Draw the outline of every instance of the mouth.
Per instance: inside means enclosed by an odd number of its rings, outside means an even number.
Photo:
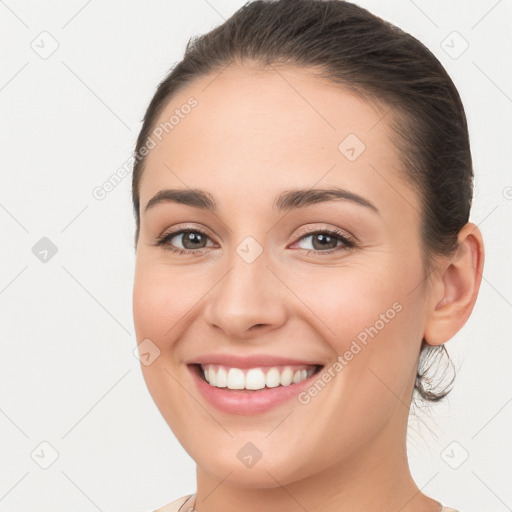
[[[295,398],[301,405],[300,396],[309,385],[310,387],[326,365],[318,361],[292,358],[275,354],[252,354],[248,355],[220,353],[212,353],[198,356],[185,362],[193,383],[206,406],[212,406],[221,412],[231,415],[250,415],[261,414],[282,405],[290,404]]]
[[[204,382],[209,386],[215,388],[221,388],[225,391],[234,391],[250,393],[260,392],[267,389],[283,387],[292,387],[310,378],[320,372],[324,366],[320,364],[304,365],[289,365],[263,366],[248,368],[240,368],[232,367],[220,364],[205,364],[193,363],[188,365],[193,372]]]
[[[322,369],[324,365],[312,365],[299,368],[289,367],[289,371],[285,368],[281,372],[280,367],[236,368],[230,367],[218,368],[223,365],[198,364],[196,363],[187,365],[196,386],[205,403],[214,407],[219,411],[230,415],[245,416],[262,414],[281,405],[289,404],[294,399],[298,399],[306,387],[311,385],[314,378]],[[262,388],[262,375],[265,375],[265,384]],[[260,389],[247,389],[254,386]],[[225,371],[225,381],[223,376]]]

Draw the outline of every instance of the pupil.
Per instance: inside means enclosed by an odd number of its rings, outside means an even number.
[[[330,235],[318,234],[313,239],[313,245],[316,246],[315,242],[316,240],[320,240],[320,246],[315,248],[325,249],[328,244],[333,241],[336,242],[336,240],[331,236]]]
[[[196,232],[186,232],[188,233],[184,233],[184,247],[187,248],[197,248],[197,242],[201,243],[201,239],[202,235]],[[192,243],[192,247],[187,247],[188,242]]]

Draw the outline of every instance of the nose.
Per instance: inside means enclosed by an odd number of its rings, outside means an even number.
[[[266,332],[279,328],[287,321],[286,288],[280,280],[275,276],[275,270],[269,268],[265,251],[255,261],[247,262],[235,252],[230,261],[230,265],[228,270],[208,295],[209,299],[204,311],[205,318],[210,327],[221,329],[226,337],[236,340],[249,339],[255,336],[259,337]]]

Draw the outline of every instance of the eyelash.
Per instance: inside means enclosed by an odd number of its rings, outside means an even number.
[[[354,248],[357,246],[355,241],[340,230],[334,229],[322,229],[324,230],[307,231],[299,233],[299,237],[294,243],[298,242],[304,238],[319,234],[326,234],[330,236],[333,236],[343,243],[344,245],[336,247],[332,249],[320,250],[298,249],[306,252],[307,256],[311,253],[320,254],[331,254],[339,250],[349,250]],[[189,232],[198,233],[207,238],[210,237],[203,231],[196,228],[186,228],[162,234],[160,237],[158,237],[154,245],[163,247],[166,250],[182,255],[194,254],[199,255],[203,254],[206,248],[202,248],[193,250],[176,248],[167,243],[171,239],[178,235]]]

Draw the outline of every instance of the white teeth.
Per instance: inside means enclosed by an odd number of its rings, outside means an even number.
[[[226,371],[224,368],[220,367],[217,372],[215,385],[218,387],[227,387],[227,378],[228,376]],[[212,371],[214,370],[209,370]]]
[[[267,372],[266,377],[266,386],[269,387],[276,387],[280,385],[280,373],[278,369],[276,368],[272,368]]]
[[[315,369],[314,367],[298,369],[294,371],[291,367],[271,367],[266,372],[261,368],[252,368],[246,371],[236,368],[230,368],[220,365],[200,365],[206,380],[210,385],[217,387],[225,387],[236,390],[244,389],[255,390],[280,386],[287,386],[293,383],[299,383],[312,375]]]
[[[237,368],[230,368],[227,378],[227,387],[230,389],[244,389],[245,385],[245,378],[244,374],[242,370]],[[210,370],[210,376],[212,371]]]
[[[281,372],[280,381],[281,385],[286,386],[290,385],[292,383],[293,377],[293,372],[290,367],[286,367],[282,373]]]
[[[254,369],[250,369],[245,377],[245,388],[253,390],[261,389],[265,387],[266,381],[265,375],[262,370],[257,368],[252,368]]]
[[[212,367],[210,367],[208,371],[208,379],[209,383],[213,386],[216,386],[216,373]]]

